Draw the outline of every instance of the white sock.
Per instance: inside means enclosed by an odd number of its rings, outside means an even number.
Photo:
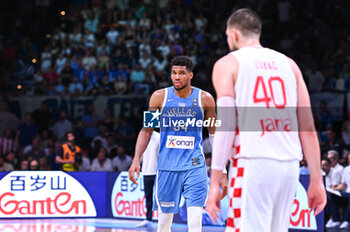
[[[172,213],[162,213],[160,209],[158,212],[159,213],[158,218],[158,227],[157,232],[170,232],[174,214]]]
[[[188,232],[201,232],[202,230],[202,207],[196,206],[192,206],[187,208],[187,214],[188,228]]]

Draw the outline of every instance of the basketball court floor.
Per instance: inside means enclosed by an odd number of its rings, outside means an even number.
[[[0,232],[138,232],[142,231],[155,232],[157,231],[157,224],[155,221],[152,225],[152,227],[144,228],[137,228],[136,225],[141,221],[133,220],[124,220],[105,218],[107,219],[95,218],[90,218],[86,219],[0,219]],[[203,232],[224,232],[224,227],[212,226],[203,226]],[[180,224],[174,223],[172,227],[172,232],[184,232],[188,230],[186,224]]]

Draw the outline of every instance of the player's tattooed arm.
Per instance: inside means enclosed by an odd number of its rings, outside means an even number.
[[[137,184],[137,183],[136,179],[134,175],[135,171],[137,173],[137,177],[139,178],[141,169],[140,165],[142,158],[142,156],[147,147],[151,137],[153,130],[152,128],[142,128],[138,135],[135,150],[135,152],[132,164],[130,168],[129,169],[129,178],[133,183]],[[166,90],[162,89],[154,92],[151,97],[149,103],[149,110],[157,110],[161,108],[162,107],[165,91]]]

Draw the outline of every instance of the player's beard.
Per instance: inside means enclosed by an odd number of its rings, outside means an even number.
[[[175,84],[174,86],[175,90],[179,91],[185,88],[185,86],[186,88],[188,84],[183,85],[182,87],[178,88],[175,87]]]

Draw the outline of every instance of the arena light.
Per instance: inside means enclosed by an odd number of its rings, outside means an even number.
[[[65,11],[61,11],[60,13],[63,17],[65,15]]]
[[[18,90],[21,90],[22,89],[22,85],[18,84],[17,87]]]
[[[35,64],[37,61],[34,57],[32,60],[32,64],[33,62]]]

